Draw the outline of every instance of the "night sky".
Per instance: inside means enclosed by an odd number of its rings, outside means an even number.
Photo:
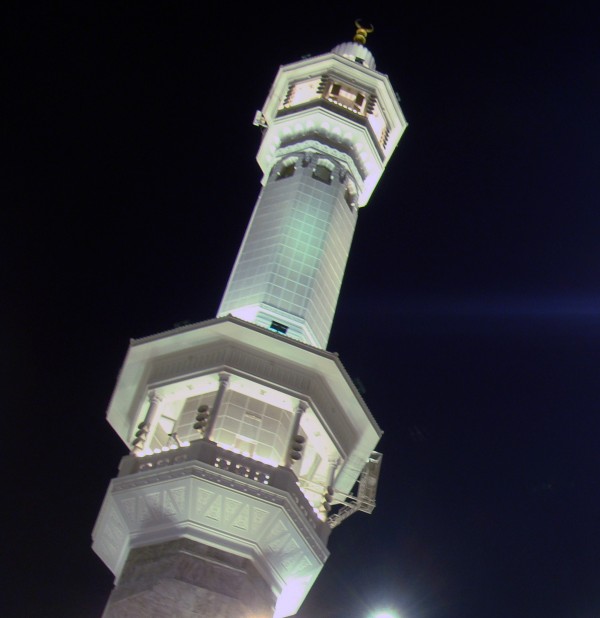
[[[351,38],[357,17],[376,25],[367,45],[399,94],[409,126],[369,204],[361,211],[329,345],[364,388],[366,402],[385,433],[378,449],[384,453],[377,507],[372,515],[355,514],[331,534],[331,557],[298,616],[302,618],[368,618],[369,611],[388,605],[403,618],[598,618],[600,614],[600,134],[600,8],[594,2],[398,2],[385,11],[362,4],[253,3],[238,11],[231,3],[16,3],[4,9],[5,81],[3,239],[3,365],[4,487],[1,615],[10,618],[100,618],[113,578],[91,549],[91,532],[108,484],[127,449],[105,421],[105,412],[130,339],[214,317],[261,184],[255,158],[261,132],[251,124],[280,65],[322,53]]]

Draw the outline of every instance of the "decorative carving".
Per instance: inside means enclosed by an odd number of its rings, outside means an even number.
[[[312,150],[316,154],[322,154],[330,156],[345,164],[359,188],[359,193],[364,190],[363,180],[368,175],[366,170],[359,169],[354,158],[350,155],[331,146],[325,144],[321,141],[315,140],[306,140],[299,143],[298,142],[285,146],[280,146],[277,150],[274,156],[279,159],[280,158],[300,150]]]
[[[265,540],[266,545],[271,551],[276,553],[280,551],[289,537],[289,531],[282,521],[277,521],[275,525],[271,528],[269,533]]]
[[[223,519],[223,524],[231,524],[232,520],[239,510],[241,510],[242,504],[240,501],[229,498],[225,498],[224,506]]]
[[[164,504],[163,506],[165,514],[169,516],[179,516],[183,514],[185,506],[185,489],[182,487],[175,487],[177,488],[170,489],[165,492],[164,499]]]
[[[128,532],[128,528],[124,521],[121,513],[114,501],[105,501],[93,534],[94,538],[94,549],[98,554],[108,565],[115,564],[119,559],[122,550],[127,541]]]
[[[268,528],[271,535],[277,528],[269,528],[269,522],[273,516],[273,510],[253,504],[252,499],[259,499],[262,504],[270,504],[282,509],[314,553],[322,562],[327,558],[324,542],[329,532],[328,527],[318,519],[295,484],[291,483],[287,490],[287,498],[277,489],[273,490],[267,485],[256,483],[238,475],[223,471],[199,462],[185,463],[138,473],[114,479],[110,491],[126,519],[129,530],[146,527],[148,523],[159,524],[163,522],[183,521],[185,517],[185,503],[191,487],[192,493],[192,519],[199,522],[206,518],[221,526],[225,526],[229,531],[243,536],[261,534],[262,529]],[[231,502],[225,505],[224,496],[238,503],[237,511]],[[242,513],[243,504],[251,505],[247,516]],[[183,478],[196,480],[191,486],[182,483]],[[245,498],[230,496],[223,492],[232,491]],[[247,517],[247,529],[240,522]],[[324,536],[319,540],[316,534]]]
[[[223,504],[223,500],[222,496],[218,495],[213,497],[214,498],[208,509],[205,511],[204,516],[208,518],[213,519],[217,521],[221,521],[222,516]]]
[[[250,524],[250,507],[247,505],[242,505],[235,518],[232,524],[234,527],[239,528],[245,530],[249,530]]]
[[[214,492],[202,488],[198,488],[196,492],[196,496],[195,513],[203,513],[214,496]]]

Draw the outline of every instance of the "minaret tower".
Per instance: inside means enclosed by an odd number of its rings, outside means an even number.
[[[103,618],[187,618],[195,616],[222,618],[282,618],[296,613],[328,557],[327,542],[331,529],[355,511],[372,512],[381,457],[374,449],[382,433],[336,354],[325,351],[359,209],[366,205],[407,124],[387,76],[376,71],[373,55],[364,45],[369,30],[359,24],[353,41],[336,46],[331,52],[281,67],[262,110],[256,113],[255,122],[263,131],[257,159],[263,172],[262,188],[216,318],[131,342],[108,409],[108,421],[132,451],[121,460],[119,474],[110,484],[93,533],[93,548],[116,576],[116,583]]]

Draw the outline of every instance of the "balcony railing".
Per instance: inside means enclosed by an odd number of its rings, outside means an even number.
[[[326,541],[330,531],[329,526],[319,518],[318,514],[306,498],[298,485],[297,477],[292,470],[284,466],[274,467],[225,449],[208,440],[198,439],[188,445],[143,456],[129,455],[122,458],[119,473],[119,477],[159,470],[167,467],[185,463],[201,462],[222,471],[226,475],[231,474],[245,478],[250,482],[269,486],[283,491],[291,498],[322,540]]]

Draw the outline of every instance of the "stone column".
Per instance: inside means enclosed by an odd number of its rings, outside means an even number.
[[[144,419],[138,426],[138,430],[136,433],[136,437],[132,443],[132,451],[135,455],[141,453],[144,449],[147,437],[154,421],[158,413],[159,407],[162,401],[162,397],[153,390],[149,392],[148,396],[149,402],[149,406]]]
[[[225,393],[229,386],[230,378],[230,374],[223,372],[219,374],[219,386],[210,414],[206,428],[205,427],[203,438],[209,440],[211,439],[211,435],[215,424],[216,418],[220,410]]]
[[[328,471],[328,478],[326,490],[324,496],[323,507],[326,513],[330,511],[333,498],[334,491],[333,487],[335,479],[335,472],[340,463],[340,459],[336,457],[332,457],[334,458],[329,458],[328,462],[329,466]]]
[[[296,409],[289,438],[288,443],[286,454],[286,466],[291,467],[295,462],[290,456],[293,445],[295,441],[299,431],[301,418],[303,413],[308,409],[308,404],[304,401],[299,401],[298,406]]]

